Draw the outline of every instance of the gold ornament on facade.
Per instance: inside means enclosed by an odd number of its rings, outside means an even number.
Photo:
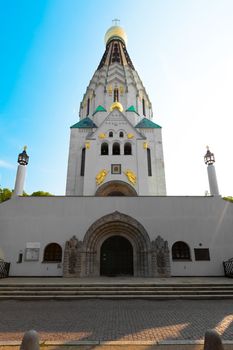
[[[126,170],[124,173],[127,177],[130,182],[134,185],[137,183],[137,177],[134,173],[134,172],[130,170]]]
[[[85,144],[85,148],[88,149],[90,149],[90,142],[86,142]]]
[[[112,94],[112,90],[113,91],[112,85],[109,85],[107,89],[109,96],[113,95]]]
[[[128,139],[133,139],[134,137],[134,135],[132,133],[128,133],[127,136]]]
[[[143,148],[146,149],[148,148],[148,142],[143,142]]]
[[[119,89],[120,90],[120,94],[123,95],[124,93],[124,87],[121,85]]]
[[[119,102],[114,102],[110,107],[110,111],[113,111],[115,109],[120,110],[118,111],[123,112],[123,107],[121,103]]]
[[[97,136],[101,139],[105,139],[106,138],[106,134],[105,133],[101,133]]]
[[[99,185],[104,181],[109,171],[108,171],[104,169],[102,170],[97,174],[95,178],[96,180],[96,184]]]

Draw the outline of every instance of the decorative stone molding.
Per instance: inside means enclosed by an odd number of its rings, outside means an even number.
[[[102,217],[93,223],[87,231],[83,241],[79,241],[74,235],[70,240],[66,242],[64,255],[63,274],[64,277],[88,277],[100,275],[100,254],[102,243],[108,238],[116,235],[124,237],[129,240],[133,248],[133,268],[135,277],[166,277],[170,276],[170,257],[169,253],[168,242],[164,240],[159,236],[151,242],[148,234],[142,224],[133,218],[125,214],[116,211]]]
[[[82,242],[77,239],[75,235],[68,241],[66,241],[64,255],[63,272],[63,276],[66,277],[79,277],[81,274],[82,261],[81,260],[82,256],[81,255]]]
[[[171,274],[170,261],[170,257],[168,245],[168,242],[164,240],[161,236],[158,236],[155,240],[151,242],[151,246],[152,248],[151,252],[152,256],[152,275],[156,277],[169,277]]]

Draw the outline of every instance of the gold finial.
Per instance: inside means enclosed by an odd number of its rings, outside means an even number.
[[[27,146],[25,145],[23,148],[24,152],[25,151],[27,150]]]
[[[121,103],[119,102],[114,102],[110,107],[110,111],[114,111],[112,110],[117,109],[121,112],[123,112],[123,107]]]
[[[108,29],[105,35],[105,42],[106,46],[107,44],[110,40],[111,39],[121,39],[127,46],[127,36],[125,30],[121,27],[120,27],[118,23],[119,21],[118,19],[114,19],[113,22],[113,26]]]

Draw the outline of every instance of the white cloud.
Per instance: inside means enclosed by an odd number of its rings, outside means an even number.
[[[0,168],[14,169],[16,167],[14,165],[5,161],[0,159]]]

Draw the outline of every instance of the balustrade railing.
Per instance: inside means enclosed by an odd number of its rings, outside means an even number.
[[[8,277],[10,268],[10,263],[4,261],[0,261],[0,278],[4,278]]]
[[[223,262],[223,265],[226,278],[227,277],[233,277],[233,258],[232,258],[228,260]]]

